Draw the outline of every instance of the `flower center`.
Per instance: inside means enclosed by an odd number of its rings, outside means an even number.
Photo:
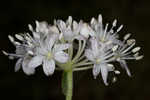
[[[109,41],[103,36],[104,37],[100,37],[100,42],[105,43]]]
[[[100,59],[96,59],[96,64],[98,64],[102,61]]]
[[[51,52],[48,52],[47,55],[47,59],[51,59],[53,56]]]

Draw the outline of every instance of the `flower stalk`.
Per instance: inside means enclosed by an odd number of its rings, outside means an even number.
[[[67,89],[66,94],[67,92],[66,96],[66,100],[72,100],[72,95],[73,91],[72,93],[73,89],[73,72],[74,71],[70,70],[66,72],[67,76],[66,75],[67,79],[66,77],[67,81]]]

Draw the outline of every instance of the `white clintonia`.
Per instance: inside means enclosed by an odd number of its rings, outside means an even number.
[[[32,75],[37,67],[42,65],[44,73],[48,76],[53,74],[56,69],[66,71],[70,70],[75,71],[84,70],[92,68],[93,75],[95,79],[100,73],[105,84],[108,85],[108,72],[113,72],[116,74],[120,74],[120,71],[115,69],[114,62],[119,62],[122,68],[124,68],[129,76],[132,76],[127,66],[126,61],[133,59],[138,60],[143,58],[143,55],[139,56],[140,47],[132,48],[135,44],[135,39],[129,39],[131,34],[126,34],[122,42],[119,38],[119,33],[123,26],[122,24],[116,31],[114,28],[117,24],[117,20],[115,19],[112,24],[112,28],[108,28],[108,23],[104,26],[102,22],[102,17],[103,16],[99,15],[97,20],[94,18],[92,18],[90,24],[82,21],[78,22],[74,20],[69,16],[66,22],[59,20],[54,20],[54,25],[50,25],[46,22],[40,22],[36,21],[36,26],[34,31],[33,27],[30,24],[28,25],[31,32],[31,36],[29,33],[19,34],[15,35],[16,39],[9,35],[8,38],[13,44],[16,48],[15,53],[8,53],[4,51],[2,52],[6,55],[11,59],[17,58],[16,66],[15,67],[15,71],[18,71],[22,67],[23,71],[28,75]],[[112,82],[116,82],[116,77],[114,77]],[[70,68],[66,67],[67,64]],[[73,41],[76,39],[78,41]]]

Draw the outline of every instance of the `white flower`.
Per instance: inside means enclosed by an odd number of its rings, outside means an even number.
[[[110,51],[103,51],[98,44],[97,40],[93,38],[91,40],[91,48],[85,50],[85,55],[87,58],[88,59],[92,62],[94,63],[93,70],[93,74],[96,79],[96,76],[101,72],[102,77],[104,81],[105,85],[108,85],[107,80],[108,72],[110,71],[114,71],[114,67],[112,66],[108,66],[111,64],[107,64],[111,61],[113,61],[112,56],[113,58],[114,53],[113,55],[112,51],[108,50]]]
[[[89,36],[90,35],[95,34],[92,32],[94,32],[90,26],[86,23],[82,23],[80,27],[81,27],[80,32],[81,35],[87,39]]]
[[[64,63],[68,61],[69,57],[69,55],[62,50],[64,50],[68,49],[70,45],[68,44],[55,44],[56,40],[58,39],[58,35],[56,34],[51,34],[51,35],[47,37],[47,39],[43,42],[41,44],[39,48],[37,48],[36,56],[33,57],[30,62],[29,65],[31,68],[35,68],[42,64],[43,66],[44,73],[48,76],[48,75],[52,75],[54,73],[55,67],[55,61],[58,61],[60,63]]]
[[[29,29],[32,33],[34,38],[40,40],[38,39],[42,39],[45,38],[48,34],[57,33],[58,35],[59,31],[58,28],[56,26],[52,26],[48,25],[48,23],[44,21],[40,22],[39,21],[35,21],[36,25],[35,31],[33,28],[30,24],[28,25]]]
[[[100,14],[98,17],[98,20],[97,20],[94,18],[92,18],[91,22],[91,26],[93,30],[93,32],[91,33],[94,33],[90,35],[93,37],[97,37],[96,38],[99,42],[102,47],[107,47],[108,44],[110,46],[108,47],[113,47],[114,43],[115,44],[121,45],[121,41],[119,39],[118,41],[119,35],[117,33],[122,29],[123,25],[122,25],[114,32],[113,28],[116,27],[117,21],[116,19],[113,21],[112,26],[110,30],[108,30],[108,22],[105,27],[106,28],[103,28],[102,17]]]
[[[125,69],[128,75],[131,76],[131,74],[127,66],[126,61],[126,60],[130,60],[133,59],[138,60],[143,58],[143,55],[140,55],[140,57],[138,52],[140,49],[140,47],[137,47],[133,48],[135,44],[135,39],[128,39],[130,36],[130,34],[126,34],[128,35],[125,35],[124,39],[123,43],[124,41],[124,45],[118,45],[115,50],[113,50],[115,54],[115,56],[114,56],[117,62],[118,61],[119,62],[121,66]]]
[[[81,22],[79,23],[75,22],[77,21],[72,20],[72,18],[73,17],[69,16],[67,22],[66,20],[66,24],[65,22],[61,20],[57,20],[56,24],[57,24],[59,31],[60,29],[61,35],[60,35],[62,40],[62,38],[65,40],[71,42],[75,39],[83,40],[84,38],[79,34],[81,27],[80,28],[81,24],[80,26]]]
[[[28,64],[31,58],[31,56],[28,52],[29,48],[27,45],[23,44],[20,43],[15,41],[13,37],[9,35],[8,38],[9,36],[10,41],[14,44],[16,48],[16,52],[14,53],[6,53],[4,50],[3,53],[8,56],[9,56],[10,60],[11,59],[17,58],[18,59],[15,66],[15,71],[18,71],[21,67],[22,65],[22,68],[25,74],[29,75],[34,74],[35,71],[34,68],[30,68],[29,69]],[[16,35],[17,38],[21,40],[24,38],[21,37]]]

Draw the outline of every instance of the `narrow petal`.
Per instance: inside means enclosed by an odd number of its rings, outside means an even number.
[[[51,50],[51,49],[56,41],[57,39],[58,38],[59,38],[58,34],[50,34],[52,35],[48,35],[46,41],[45,41],[47,49],[50,50]]]
[[[67,21],[66,24],[71,26],[72,22],[72,16],[69,16]]]
[[[54,47],[54,52],[56,52],[68,49],[71,45],[72,44],[65,43],[63,44],[56,44]]]
[[[96,61],[94,59],[94,56],[92,51],[93,50],[87,49],[85,51],[85,56],[86,56],[88,60],[92,61]]]
[[[97,40],[94,38],[92,38],[91,41],[91,47],[93,52],[94,50],[93,54],[94,52],[94,56],[97,56],[99,52],[99,50],[98,46],[99,48]]]
[[[73,21],[73,30],[76,30],[78,27],[78,23],[75,21]]]
[[[102,23],[102,15],[100,13],[98,16],[98,22],[101,23]]]
[[[34,74],[35,70],[34,68],[30,68],[28,65],[28,64],[31,59],[30,57],[25,57],[22,63],[22,67],[25,74],[30,75]]]
[[[62,30],[66,29],[66,25],[64,21],[60,20],[57,20],[56,24],[57,24],[59,29],[61,30],[59,31],[64,31]]]
[[[33,57],[29,63],[28,67],[29,66],[31,68],[35,68],[42,64],[43,57],[41,56],[37,56]]]
[[[59,33],[59,32],[58,28],[54,25],[50,27],[50,30],[55,33]]]
[[[48,23],[44,21],[40,22],[36,21],[36,32],[41,32],[39,33],[47,34],[48,32]]]
[[[22,60],[24,59],[21,58],[19,59],[18,59],[15,65],[15,72],[16,72],[21,68]]]
[[[66,53],[62,51],[60,51],[54,54],[55,60],[61,63],[66,63],[68,61],[69,57],[70,56]]]
[[[102,77],[104,82],[107,87],[108,84],[107,80],[108,74],[108,69],[106,64],[101,64],[100,67]]]
[[[90,24],[93,26],[97,24],[97,20],[93,17],[91,20]]]
[[[81,31],[80,29],[80,34],[86,38],[88,38],[91,32],[90,28],[87,23],[83,23],[82,26]]]
[[[121,60],[119,61],[121,66],[121,67],[125,69],[129,77],[130,76],[131,76],[130,70],[129,70],[125,60]]]
[[[93,71],[93,75],[95,79],[96,79],[96,78],[100,72],[100,64],[94,64],[93,70],[91,71]]]
[[[54,60],[49,60],[45,59],[44,61],[43,59],[43,70],[46,76],[47,75],[48,76],[53,74],[55,69],[55,64]]]

